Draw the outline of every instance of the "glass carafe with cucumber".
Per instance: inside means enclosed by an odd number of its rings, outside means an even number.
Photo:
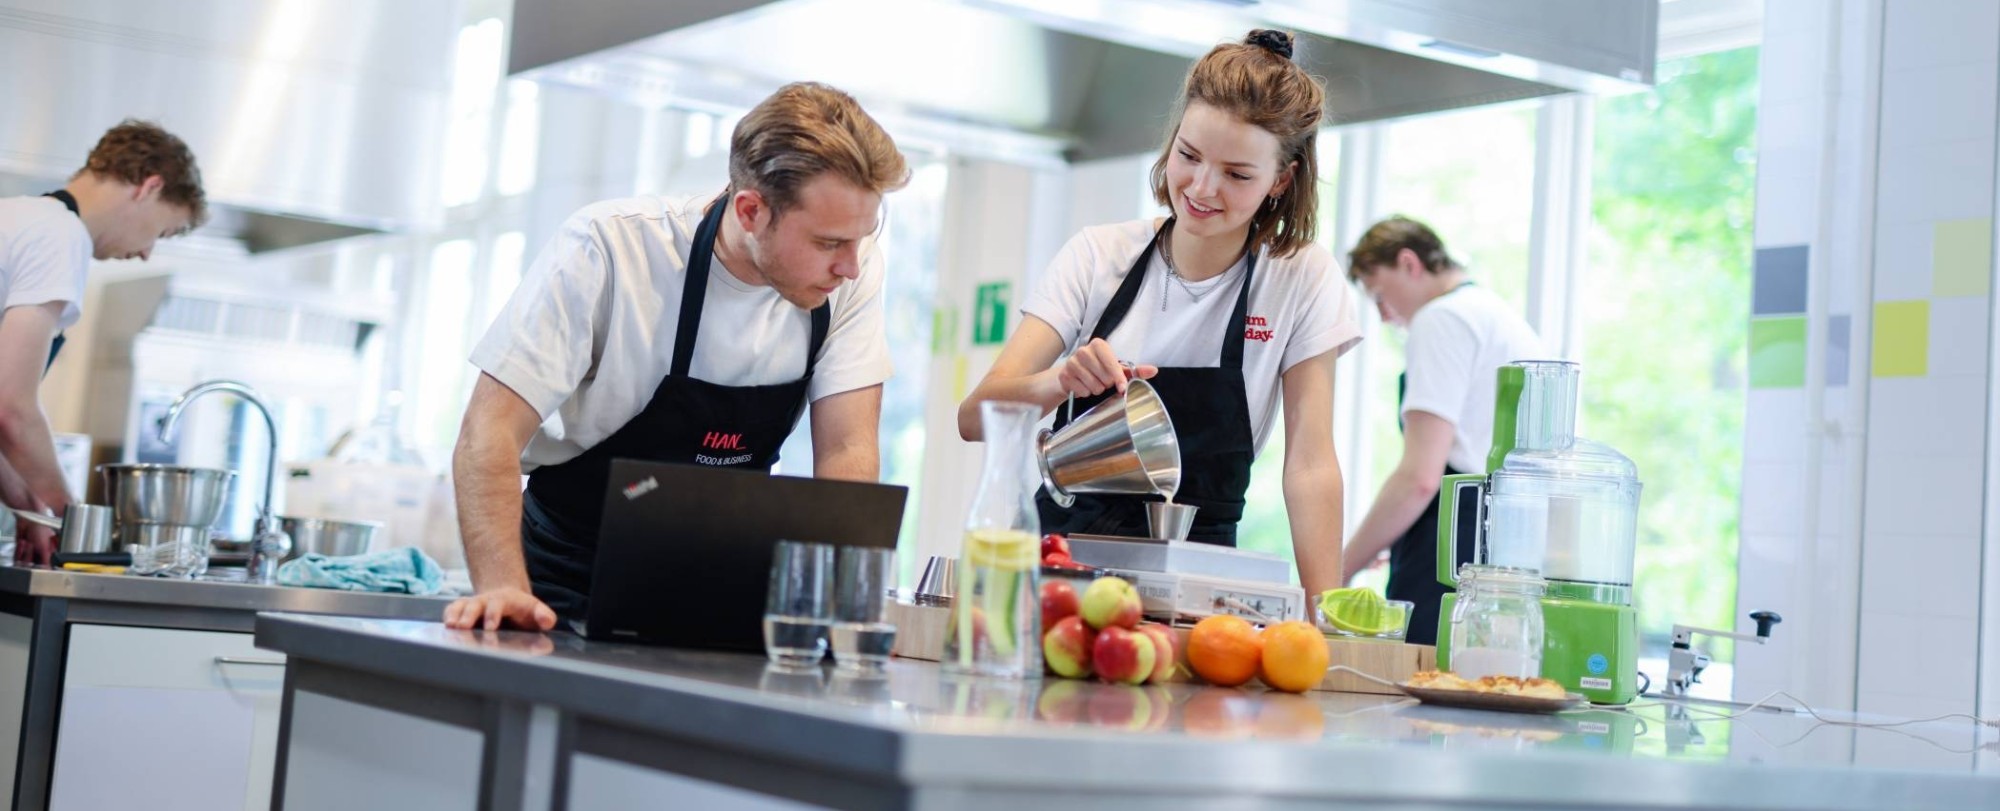
[[[1035,429],[1041,410],[1029,404],[988,401],[980,404],[986,455],[982,475],[968,518],[957,572],[957,591],[946,631],[942,663],[955,671],[1014,678],[1037,678],[1042,672],[1039,599],[1040,525],[1033,497],[1040,470],[1035,459]]]

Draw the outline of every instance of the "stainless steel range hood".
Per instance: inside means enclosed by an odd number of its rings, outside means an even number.
[[[509,71],[645,103],[741,109],[787,80],[814,79],[848,89],[893,126],[949,141],[975,138],[984,147],[1030,155],[1040,150],[1078,161],[1153,149],[1189,61],[1221,41],[1237,40],[1252,27],[1282,27],[1299,33],[1298,58],[1310,71],[1328,79],[1330,123],[1349,124],[1574,91],[1620,90],[1651,83],[1657,36],[1658,0],[1154,0],[690,0],[685,2],[516,0]]]
[[[216,215],[204,232],[239,240],[251,251],[271,250],[362,233],[420,227],[441,221],[437,176],[460,10],[457,2],[356,0],[0,0],[0,117],[0,192],[17,193],[57,187],[78,168],[102,131],[127,116],[156,120],[185,139],[197,154]]]

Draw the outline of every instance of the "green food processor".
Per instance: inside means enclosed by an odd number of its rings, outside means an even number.
[[[1633,461],[1609,446],[1575,436],[1579,367],[1566,361],[1518,361],[1499,368],[1492,447],[1487,462],[1488,473],[1446,476],[1440,491],[1440,516],[1454,516],[1465,493],[1478,499],[1480,519],[1473,562],[1537,570],[1549,585],[1541,601],[1545,628],[1540,674],[1599,704],[1625,704],[1638,695],[1638,632],[1632,597],[1637,509],[1641,488]],[[1439,521],[1437,578],[1445,585],[1458,586],[1458,573],[1451,568],[1459,539],[1455,520]],[[1446,594],[1439,615],[1437,659],[1440,669],[1450,668],[1451,619],[1457,594]]]

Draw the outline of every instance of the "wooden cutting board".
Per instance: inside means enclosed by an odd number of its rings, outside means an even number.
[[[1331,665],[1345,665],[1393,682],[1405,682],[1418,671],[1435,669],[1435,647],[1395,642],[1328,637],[1329,660]],[[940,661],[951,610],[946,607],[920,606],[896,602],[889,609],[890,621],[898,627],[893,654],[899,657],[930,661]],[[1315,689],[1324,691],[1395,695],[1400,691],[1343,672],[1328,674]],[[1180,666],[1171,682],[1198,682],[1186,660],[1187,628],[1175,628],[1174,632]]]

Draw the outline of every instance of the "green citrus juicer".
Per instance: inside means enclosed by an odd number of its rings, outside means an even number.
[[[1457,510],[1466,494],[1478,500],[1480,519],[1472,559],[1479,563],[1538,570],[1549,585],[1541,601],[1546,628],[1540,674],[1597,703],[1625,704],[1638,694],[1636,613],[1632,601],[1637,509],[1641,488],[1633,461],[1609,446],[1574,436],[1579,370],[1575,363],[1560,361],[1518,361],[1499,368],[1492,447],[1487,460],[1488,473],[1447,476],[1441,488],[1437,577],[1442,584],[1456,586]],[[1437,659],[1441,670],[1450,668],[1450,622],[1457,595],[1444,595],[1439,617]]]

